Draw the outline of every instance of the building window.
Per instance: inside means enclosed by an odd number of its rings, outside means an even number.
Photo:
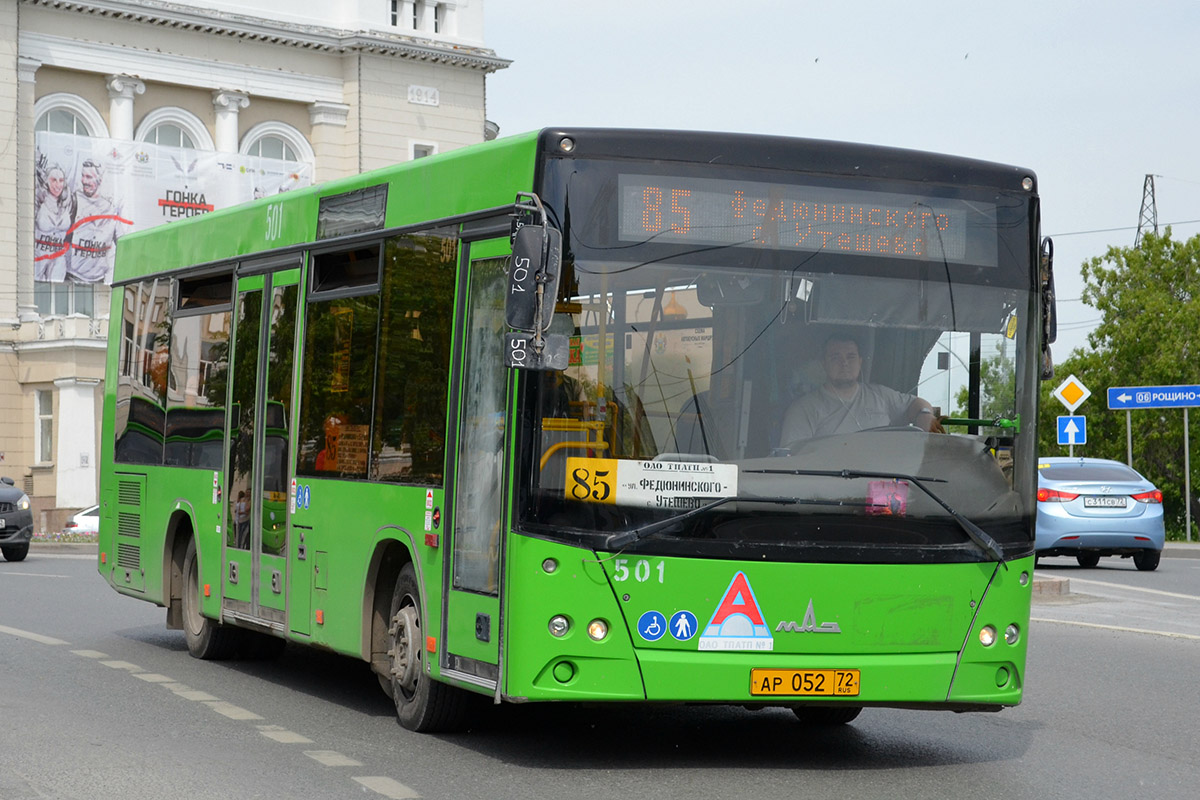
[[[414,160],[431,156],[437,153],[437,145],[428,143],[411,143],[411,160]]]
[[[69,110],[61,108],[52,108],[40,117],[35,124],[35,132],[43,132],[64,133],[79,136],[89,136],[90,133],[86,124],[81,118]]]
[[[434,33],[441,33],[443,25],[445,8],[443,4],[435,4],[433,7],[433,29]]]
[[[179,147],[190,149],[197,149],[191,137],[180,127],[172,123],[164,123],[156,126],[147,133],[143,140],[152,144]]]
[[[390,7],[391,7],[390,16],[391,25],[396,28],[399,24],[399,7],[400,3],[399,0],[391,0]]]
[[[35,305],[42,316],[65,316],[73,314],[81,314],[87,316],[94,316],[95,304],[95,286],[90,284],[67,282],[55,282],[35,281],[34,288]]]
[[[37,420],[38,462],[43,463],[53,462],[53,392],[48,390],[36,390]]]
[[[251,145],[247,151],[248,155],[296,162],[301,160],[295,150],[282,138],[275,136],[265,136],[260,138]]]

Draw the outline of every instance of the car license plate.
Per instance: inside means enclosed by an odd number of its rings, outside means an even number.
[[[1084,496],[1084,506],[1089,507],[1112,508],[1126,508],[1128,499],[1124,496]]]
[[[813,669],[805,670],[783,669],[763,669],[751,669],[751,694],[758,696],[854,696],[859,695],[860,673],[858,669]]]

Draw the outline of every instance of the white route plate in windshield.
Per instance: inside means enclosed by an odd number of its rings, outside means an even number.
[[[736,496],[739,472],[736,464],[567,457],[565,496],[575,500],[659,509],[686,510],[697,508],[715,499]]]

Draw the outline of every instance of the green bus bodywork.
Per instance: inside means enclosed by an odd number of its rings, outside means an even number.
[[[573,153],[552,148],[565,134],[548,130],[444,154],[222,210],[121,238],[115,284],[228,273],[238,294],[298,286],[292,420],[267,423],[258,440],[280,438],[287,491],[264,490],[255,509],[256,550],[227,546],[230,421],[226,422],[224,469],[122,463],[114,452],[121,325],[111,325],[103,437],[99,571],[118,591],[168,608],[168,626],[186,628],[193,653],[207,658],[270,650],[284,641],[311,644],[371,662],[404,724],[427,731],[459,723],[468,693],[501,701],[664,701],[795,706],[798,715],[845,722],[864,706],[995,710],[1021,702],[1034,565],[1031,527],[1042,306],[1036,268],[1037,194],[1020,188],[1025,171],[921,154],[761,138],[573,131]],[[443,478],[408,484],[382,477],[384,461],[403,473],[415,457],[411,447],[388,447],[362,422],[364,477],[348,479],[298,470],[316,437],[299,430],[306,373],[304,328],[314,309],[314,255],[362,246],[400,230],[457,229],[452,351],[448,355],[447,430],[434,433],[444,452]],[[866,151],[862,177],[880,197],[930,191],[968,203],[986,195],[1011,224],[1000,264],[930,263],[915,268],[886,257],[852,263],[826,253],[759,246],[754,257],[727,258],[728,247],[689,241],[682,217],[670,222],[687,199],[726,185],[705,183],[711,149],[742,152],[719,177],[751,188],[788,169],[790,181],[813,172],[823,192],[838,182],[839,164]],[[797,376],[779,366],[813,356],[831,327],[862,324],[882,363],[887,331],[898,336],[894,384],[919,387],[923,397],[936,387],[943,417],[956,412],[977,422],[999,407],[1018,426],[927,433],[883,430],[860,449],[852,436],[778,442],[778,424],[757,421],[783,416]],[[471,292],[511,252],[505,215],[518,192],[537,192],[551,209],[550,224],[565,229],[564,274],[552,330],[562,329],[573,347],[570,367],[559,373],[501,371],[500,385],[486,387],[502,405],[490,411],[472,377],[486,371],[497,293]],[[640,465],[737,465],[738,495],[709,510],[680,490],[664,499],[597,501],[607,460]],[[318,214],[323,200],[386,185],[386,213],[382,227],[318,241]],[[857,693],[845,696],[774,691],[760,670],[857,672]],[[992,359],[1009,374],[1002,391],[982,386],[978,365],[954,383],[931,365],[939,348],[965,364]],[[645,178],[688,175],[662,205],[640,206],[619,220],[603,205],[618,192],[641,203],[658,203]],[[919,481],[996,539],[992,555],[914,484]],[[896,516],[877,516],[870,483],[905,484],[908,497]],[[926,311],[892,311],[885,300],[863,294],[868,279],[913,295]],[[702,445],[684,446],[682,430],[697,417],[708,419]],[[638,242],[627,231],[629,224],[657,224],[667,233]],[[491,441],[502,458],[475,462],[473,443]],[[572,476],[587,475],[595,495],[571,498]],[[415,610],[405,611],[405,575],[416,577]],[[400,387],[382,382],[371,393],[377,406]],[[126,318],[122,291],[113,291],[113,320]],[[469,519],[469,509],[498,509],[495,519]],[[686,523],[668,524],[679,509],[698,510]],[[939,317],[942,286],[950,287],[949,311]],[[971,398],[964,409],[954,405],[961,386]]]

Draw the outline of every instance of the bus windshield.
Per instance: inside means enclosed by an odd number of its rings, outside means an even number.
[[[547,172],[561,174],[565,189],[558,209],[565,228],[564,274],[551,331],[569,337],[569,368],[524,378],[522,524],[534,533],[655,553],[784,560],[856,562],[983,561],[998,557],[964,531],[961,517],[984,531],[1008,559],[1031,550],[1030,477],[1035,444],[1033,395],[1039,356],[1027,199],[990,190],[921,197],[899,185],[872,192],[829,181],[815,187],[792,174],[785,184],[759,179],[645,176],[627,167],[574,162]],[[895,220],[886,242],[870,226]],[[620,535],[653,529],[652,537]]]

